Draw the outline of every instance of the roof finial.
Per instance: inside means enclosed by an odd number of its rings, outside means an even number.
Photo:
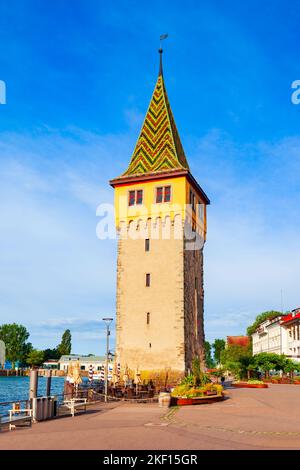
[[[162,56],[163,50],[161,47],[158,51],[160,55],[160,59],[159,72],[159,77],[160,75],[163,76],[163,71],[162,60]]]
[[[159,75],[163,76],[162,58],[163,49],[162,48],[162,41],[166,39],[168,36],[168,34],[163,34],[161,35],[160,36],[160,48],[158,52],[159,52],[160,56],[160,62],[159,71]]]

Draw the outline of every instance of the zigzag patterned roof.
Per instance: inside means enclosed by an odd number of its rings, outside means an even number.
[[[160,72],[139,137],[128,168],[122,176],[130,176],[148,173],[155,173],[180,169],[189,170],[189,168],[176,126],[167,95],[161,68]]]

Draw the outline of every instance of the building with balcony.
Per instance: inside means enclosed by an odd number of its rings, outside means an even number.
[[[252,335],[253,355],[264,352],[280,354],[284,354],[292,360],[300,362],[300,309],[294,309],[291,313],[283,315],[279,315],[270,319],[266,320],[260,324],[256,330]]]
[[[284,335],[286,339],[283,352],[288,357],[296,361],[300,362],[300,308],[297,308],[287,315],[282,318],[281,323],[281,327],[284,331]]]
[[[281,327],[281,321],[284,316],[279,316],[266,320],[259,325],[255,332],[252,336],[253,352],[254,355],[263,352],[281,354],[283,353],[284,345],[286,342],[285,333]]]

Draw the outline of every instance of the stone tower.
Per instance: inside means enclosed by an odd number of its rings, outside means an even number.
[[[157,81],[136,146],[127,169],[121,176],[110,181],[115,190],[115,207],[118,242],[116,322],[116,357],[122,368],[140,371],[170,369],[180,372],[190,370],[192,359],[197,355],[204,365],[203,288],[203,248],[206,236],[206,209],[209,199],[191,174],[175,123],[165,88],[162,66],[162,50],[160,49],[160,67]]]

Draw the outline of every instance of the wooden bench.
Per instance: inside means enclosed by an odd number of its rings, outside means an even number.
[[[10,431],[18,426],[31,426],[32,424],[32,410],[30,409],[25,409],[21,410],[10,410],[9,413],[9,417],[0,417],[0,432],[3,424],[8,424],[9,429]]]
[[[82,408],[86,411],[87,401],[87,399],[85,398],[72,398],[72,399],[64,401],[63,404],[63,406],[67,407],[70,411],[73,418],[76,410]]]

